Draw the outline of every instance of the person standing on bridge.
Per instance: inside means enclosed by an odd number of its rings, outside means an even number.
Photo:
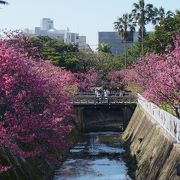
[[[123,95],[123,91],[120,90],[119,92],[119,96],[122,97]]]
[[[110,93],[111,92],[107,89],[106,88],[103,92],[104,96],[104,102],[107,103],[108,103],[108,97]]]
[[[100,95],[100,102],[103,103],[104,97],[104,92],[101,88],[99,91]]]
[[[99,102],[100,98],[101,94],[100,94],[99,90],[95,89],[96,102],[100,103]]]

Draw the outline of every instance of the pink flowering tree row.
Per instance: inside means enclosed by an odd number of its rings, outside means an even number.
[[[89,90],[89,89],[97,86],[98,82],[100,79],[100,73],[95,69],[93,68],[91,69],[85,73],[75,73],[76,81],[78,88],[80,91],[84,91]]]
[[[60,68],[53,66],[49,62],[40,60],[40,57],[36,56],[36,62],[33,55],[37,54],[37,51],[31,47],[21,46],[19,42],[13,43],[14,39],[0,40],[0,117],[0,149],[7,148],[14,154],[20,157],[26,158],[36,156],[42,156],[46,159],[53,156],[48,156],[48,154],[55,156],[57,151],[58,153],[68,146],[67,142],[65,141],[65,137],[71,132],[72,126],[64,122],[64,120],[72,115],[72,108],[70,103],[71,97],[70,88],[77,88],[76,78],[72,73]],[[0,165],[0,172],[6,171],[9,167],[9,163]],[[27,47],[29,52],[27,54]]]
[[[126,71],[124,70],[120,70],[122,71],[113,71],[108,73],[107,78],[106,86],[110,89],[116,90],[119,89],[123,90],[126,86],[127,85],[125,79],[126,75]]]
[[[130,84],[132,84],[140,86],[143,90],[143,95],[148,99],[158,104],[159,105],[163,104],[167,104],[174,108],[178,117],[179,117],[179,114],[178,109],[180,105],[180,36],[177,36],[174,40],[174,44],[175,48],[173,50],[164,52],[165,53],[161,55],[155,54],[148,54],[143,57],[141,57],[138,61],[131,69],[127,70],[126,75],[127,73],[126,80]]]
[[[15,52],[19,52],[19,53],[24,56],[33,58],[33,60],[39,61],[42,57],[42,56],[38,48],[39,47],[34,47],[31,37],[30,37],[26,35],[21,31],[19,30],[15,30],[17,31],[4,32],[4,34],[6,45],[7,48],[11,47],[17,51]],[[5,44],[4,45],[5,47]]]
[[[126,85],[125,76],[126,72],[125,70],[117,71],[112,71],[105,75],[103,71],[99,71],[94,68],[93,68],[91,69],[85,73],[75,73],[76,78],[76,82],[78,86],[78,89],[84,91],[91,89],[91,88],[100,87],[106,88],[110,90],[124,89],[124,88]]]

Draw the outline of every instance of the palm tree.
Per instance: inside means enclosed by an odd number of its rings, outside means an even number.
[[[140,31],[141,47],[142,52],[143,54],[144,42],[144,37],[145,29],[145,25],[152,21],[153,17],[157,14],[155,12],[152,4],[145,4],[144,0],[139,0],[139,2],[133,4],[134,8],[132,11],[132,14],[136,23],[138,23],[139,27],[140,27]]]
[[[117,18],[119,19],[115,22],[114,23],[114,29],[118,31],[119,34],[122,38],[125,43],[125,69],[127,65],[127,48],[128,38],[131,33],[135,31],[135,23],[133,23],[132,15],[130,14],[126,14],[128,13],[124,14],[122,15],[124,16]]]
[[[0,4],[4,4],[5,5],[9,3],[5,1],[4,1],[0,1]]]
[[[155,11],[156,16],[153,17],[152,22],[154,25],[155,25],[160,22],[168,18],[170,18],[174,16],[175,14],[171,11],[167,11],[167,13],[163,7],[158,8],[160,9],[154,8],[154,13]]]
[[[176,15],[180,15],[180,10],[176,9],[178,10],[175,11]]]

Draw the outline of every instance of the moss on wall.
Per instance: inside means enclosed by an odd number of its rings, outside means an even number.
[[[180,161],[180,145],[176,144],[170,135],[167,134],[151,117],[142,110],[138,105],[125,131],[121,137],[121,141],[129,142],[129,147],[131,156],[136,158],[137,165],[135,173],[135,178],[138,180],[179,180],[180,178],[177,174],[176,168]]]

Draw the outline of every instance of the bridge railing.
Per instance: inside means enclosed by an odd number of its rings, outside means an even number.
[[[131,94],[123,96],[110,95],[107,97],[96,97],[95,95],[91,95],[87,94],[89,95],[83,94],[85,95],[80,94],[78,95],[76,95],[73,100],[73,104],[114,104],[131,103],[136,103],[137,101],[137,96]]]
[[[167,112],[159,108],[158,106],[151,102],[147,100],[139,94],[138,95],[138,101],[139,103],[142,107],[154,120],[160,124],[162,128],[166,130],[166,132],[172,136],[176,141],[178,143],[180,143],[180,120],[174,116]]]

